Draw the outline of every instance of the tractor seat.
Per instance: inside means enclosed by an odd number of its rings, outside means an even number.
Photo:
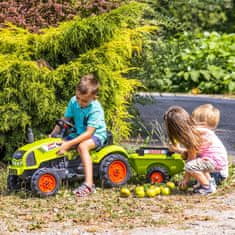
[[[112,133],[108,130],[107,131],[107,138],[103,145],[95,149],[95,151],[99,151],[104,147],[108,145],[112,145],[113,143],[113,137]]]

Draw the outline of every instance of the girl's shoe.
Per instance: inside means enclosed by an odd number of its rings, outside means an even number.
[[[213,193],[216,192],[217,185],[216,184],[214,178],[211,178],[209,182],[211,190]],[[193,191],[194,193],[198,193],[198,190],[202,188],[201,187],[200,183],[196,183],[198,184],[193,187]]]
[[[198,182],[194,185],[193,186],[193,192],[196,193],[197,191],[201,186],[202,185]]]
[[[201,185],[201,187],[196,190],[196,193],[203,195],[206,195],[211,194],[216,192],[216,188],[214,187],[210,184],[208,185]]]
[[[217,188],[216,182],[214,178],[211,178],[209,182],[210,182],[210,186],[211,186],[213,191],[215,192]]]
[[[79,197],[85,197],[91,194],[96,192],[95,186],[93,183],[92,187],[91,187],[85,183],[81,184],[78,188],[73,191],[74,194]]]

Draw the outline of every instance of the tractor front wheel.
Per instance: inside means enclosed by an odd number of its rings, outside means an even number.
[[[163,167],[153,167],[149,169],[147,175],[147,181],[153,184],[156,183],[162,183],[167,181],[168,180],[170,179],[169,174],[167,169]]]
[[[55,170],[48,168],[40,168],[42,169],[38,169],[33,175],[31,179],[31,188],[33,192],[34,193],[42,197],[55,195],[58,191],[59,190],[61,181],[59,176]]]
[[[21,189],[22,185],[22,180],[18,177],[20,176],[14,175],[8,175],[7,180],[7,189],[10,191],[19,191]]]
[[[130,165],[129,164],[127,158],[120,154],[110,154],[103,159],[100,165],[100,170],[99,168],[100,175],[100,179],[102,183],[105,187],[115,187],[126,184],[129,179],[130,179],[131,175]]]

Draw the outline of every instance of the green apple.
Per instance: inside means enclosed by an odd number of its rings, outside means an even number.
[[[170,188],[166,187],[162,187],[161,190],[161,194],[164,195],[169,195],[171,192]]]
[[[166,183],[166,186],[170,188],[171,190],[175,189],[176,186],[175,186],[174,182],[170,182],[170,181]]]
[[[145,191],[143,186],[138,186],[135,188],[135,192],[140,191]]]
[[[140,190],[135,192],[136,197],[141,198],[145,197],[145,191],[144,190]]]
[[[146,195],[149,197],[155,197],[156,196],[156,192],[155,188],[148,188],[146,191]]]
[[[161,192],[161,188],[157,186],[156,185],[155,190],[156,195],[159,195]]]
[[[122,197],[129,197],[131,193],[129,189],[125,187],[122,187],[120,191],[121,198]]]
[[[137,186],[135,189],[135,193],[136,197],[141,198],[143,198],[145,195],[145,191],[143,186]]]
[[[187,191],[188,187],[187,185],[183,186],[180,185],[179,188],[181,191]]]

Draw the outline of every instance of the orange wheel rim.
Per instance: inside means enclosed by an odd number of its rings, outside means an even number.
[[[48,193],[48,192],[52,192],[56,187],[56,179],[53,175],[49,174],[45,174],[43,175],[39,178],[39,180],[38,185],[40,190],[43,192]]]
[[[125,164],[124,162],[123,164],[123,162],[119,160],[116,160],[112,162],[109,167],[108,172],[109,179],[114,183],[119,183],[123,181],[126,177],[127,173],[127,168]]]
[[[164,178],[161,172],[153,172],[150,177],[151,184],[152,183],[162,183],[164,180]]]

